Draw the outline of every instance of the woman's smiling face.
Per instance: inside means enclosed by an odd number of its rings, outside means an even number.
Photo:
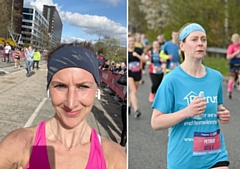
[[[95,96],[97,91],[97,85],[95,80],[92,74],[84,69],[78,68],[67,68],[61,70],[54,74],[50,83],[49,87],[50,95],[52,100],[52,104],[55,110],[56,114],[60,120],[65,126],[70,128],[75,126],[85,120],[88,114],[91,110],[94,103]]]

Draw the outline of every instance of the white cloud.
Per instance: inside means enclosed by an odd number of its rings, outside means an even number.
[[[29,1],[31,5],[36,6],[41,12],[43,9],[43,4],[48,5],[55,5],[58,10],[58,11],[63,23],[66,23],[70,25],[78,27],[87,34],[92,35],[96,35],[99,37],[109,36],[120,40],[122,44],[126,44],[126,40],[127,28],[122,26],[120,23],[116,23],[115,21],[111,20],[104,16],[90,15],[83,15],[79,13],[74,13],[67,11],[62,11],[60,6],[51,0],[25,0],[25,4],[28,1]],[[114,5],[115,5],[122,0],[100,0],[102,1],[110,3]],[[72,38],[71,36],[69,39]]]
[[[109,3],[113,5],[114,6],[115,6],[122,0],[100,0],[100,1]]]
[[[125,27],[121,26],[122,25],[111,20],[106,17],[102,16],[90,15],[82,15],[78,13],[64,12],[61,13],[62,19],[62,21],[71,25],[82,28],[83,31],[90,35],[94,35],[101,36],[101,37],[108,36],[116,38],[122,41],[126,40],[126,31],[127,31]]]
[[[78,42],[85,41],[85,39],[73,37],[62,37],[62,42],[67,43],[69,43],[77,41]]]

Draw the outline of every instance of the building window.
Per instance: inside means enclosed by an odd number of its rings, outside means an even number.
[[[28,13],[33,14],[33,9],[29,8],[23,8],[23,13]]]
[[[29,20],[33,20],[33,15],[29,15],[25,14],[24,13],[23,18]]]
[[[22,25],[28,26],[32,26],[32,23],[30,22],[22,22]]]

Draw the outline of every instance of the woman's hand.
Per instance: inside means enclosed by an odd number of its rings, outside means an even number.
[[[133,56],[139,58],[140,57],[138,53],[137,52],[133,52]]]
[[[230,111],[225,108],[224,106],[220,105],[219,105],[217,114],[218,116],[219,121],[224,124],[227,124],[229,122],[230,118]]]
[[[189,113],[186,115],[189,117],[193,117],[200,114],[204,113],[204,110],[205,112],[207,102],[206,101],[204,98],[197,97],[196,96],[192,102],[191,100],[191,102],[186,109],[188,110],[185,112]]]

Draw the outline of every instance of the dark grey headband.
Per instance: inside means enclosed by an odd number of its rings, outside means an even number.
[[[86,70],[92,74],[98,86],[100,85],[100,80],[99,76],[98,63],[96,56],[89,50],[85,48],[78,46],[66,46],[64,47],[59,49],[53,53],[49,59],[47,67],[48,67],[47,82],[47,90],[48,88],[53,76],[55,73],[62,69],[73,67],[76,67],[81,68]]]

